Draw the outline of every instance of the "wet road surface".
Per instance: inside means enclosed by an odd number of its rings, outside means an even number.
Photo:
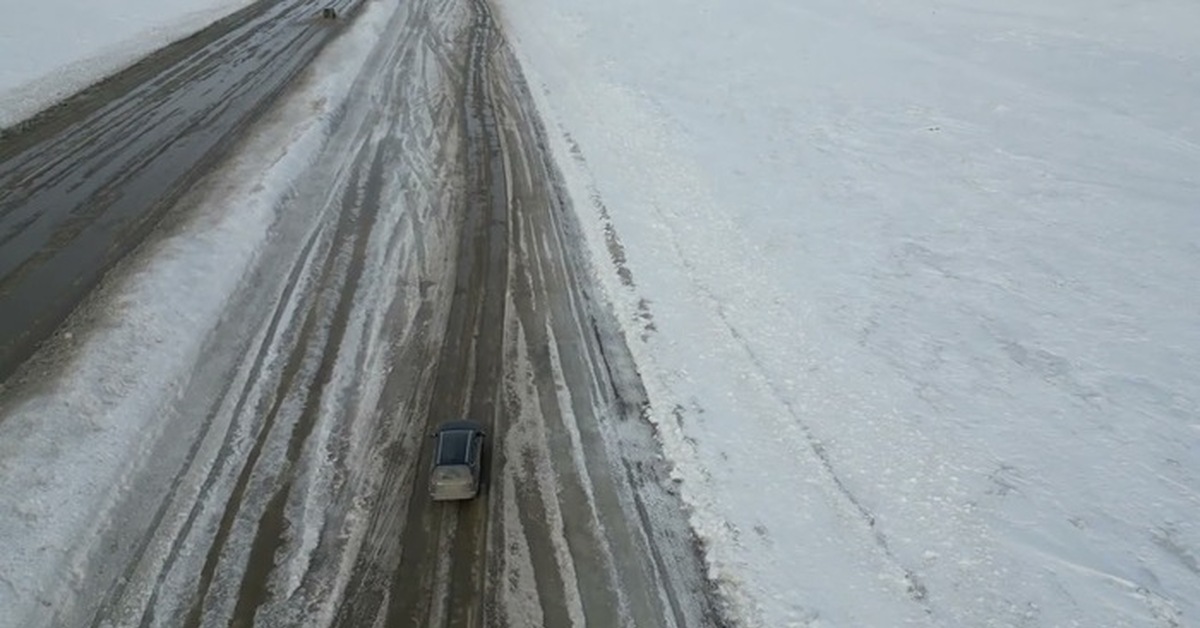
[[[56,610],[46,625],[137,626],[646,627],[729,626],[705,573],[701,556],[643,413],[648,401],[619,327],[594,287],[575,216],[552,162],[518,66],[483,0],[413,0],[397,5],[378,48],[357,77],[348,106],[335,112],[336,128],[280,209],[271,239],[219,327],[209,335],[203,358],[164,416],[164,430],[99,534],[82,577],[72,584],[77,604]],[[467,416],[489,427],[482,495],[463,503],[432,503],[427,490],[433,429],[441,422]]]
[[[275,97],[338,30],[337,23],[315,19],[322,4],[313,0],[265,0],[214,24],[210,28],[155,55],[0,138],[0,382],[7,378],[44,338],[58,326],[111,266],[140,242],[178,195],[233,145],[237,136]],[[346,10],[359,0],[336,0]]]

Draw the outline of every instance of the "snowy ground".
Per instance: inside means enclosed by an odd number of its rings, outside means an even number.
[[[1152,3],[925,2],[714,0],[496,2],[525,63],[591,241],[650,392],[653,413],[717,575],[747,626],[1188,626],[1200,620],[1200,365],[1200,213],[1200,66],[1195,35],[1200,8],[1183,0]],[[101,351],[78,389],[15,410],[0,426],[0,467],[10,486],[45,488],[2,497],[0,607],[30,603],[65,538],[85,533],[91,513],[73,511],[79,485],[25,464],[41,455],[60,464],[71,438],[108,438],[117,453],[137,444],[137,424],[68,424],[34,437],[32,426],[79,419],[78,407],[120,397],[141,410],[113,407],[89,416],[138,416],[169,400],[124,395],[135,380],[173,377],[166,363],[139,373],[111,369],[120,361]],[[0,126],[6,126],[160,45],[246,3],[219,0],[150,4],[99,16],[53,2],[5,16],[0,26]],[[179,272],[250,257],[265,234],[271,195],[287,192],[269,179],[299,170],[283,159],[274,175],[228,186],[248,211],[208,216],[212,240],[163,242],[190,262]],[[147,332],[182,364],[235,278],[208,275],[208,285],[186,284],[191,300],[152,299],[165,309],[114,322],[113,339]],[[79,461],[89,475],[121,479],[123,460],[118,453]],[[296,142],[321,129],[277,120]],[[333,106],[344,83],[314,86]],[[148,290],[173,290],[146,274],[132,282]]]
[[[637,419],[644,395],[607,313],[594,311],[590,282],[579,282],[572,219],[562,206],[522,84],[486,10],[469,1],[367,2],[345,31],[232,151],[225,163],[191,189],[143,246],[124,259],[53,340],[12,379],[0,405],[0,626],[358,625],[481,625],[480,610],[518,625],[721,625],[697,554],[648,426]],[[427,501],[427,435],[450,408],[495,422],[485,498],[461,506]]]
[[[152,51],[200,30],[214,21],[250,4],[252,0],[125,0],[116,8],[107,3],[72,0],[43,0],[7,7],[0,25],[0,128],[11,126],[102,78],[125,68]]]
[[[193,206],[189,219],[147,245],[116,271],[122,278],[102,288],[97,298],[81,309],[31,367],[58,354],[70,357],[65,378],[48,380],[32,395],[0,399],[0,547],[0,626],[30,626],[50,608],[62,613],[107,568],[94,558],[114,548],[96,546],[118,508],[140,524],[157,506],[151,502],[132,509],[148,466],[164,463],[147,454],[162,455],[165,441],[175,441],[175,449],[195,441],[203,456],[216,448],[197,421],[181,421],[177,408],[188,385],[206,377],[217,361],[203,356],[213,342],[207,335],[232,311],[230,301],[270,242],[282,199],[295,192],[296,181],[326,141],[337,110],[343,106],[356,72],[376,44],[391,12],[375,5],[348,36],[333,44],[316,64],[290,104],[274,111],[233,159],[181,203]],[[134,548],[140,540],[119,529],[113,547]],[[294,230],[308,225],[293,214]],[[188,484],[181,491],[189,496],[198,489]],[[221,434],[222,413],[212,433]],[[239,344],[232,334],[222,341]]]
[[[692,0],[640,1],[531,0],[498,4],[557,141],[555,149],[591,233],[591,243],[633,343],[661,430],[718,577],[748,624],[764,626],[1181,626],[1200,622],[1200,500],[1200,245],[1200,7],[1190,2],[1009,2]]]

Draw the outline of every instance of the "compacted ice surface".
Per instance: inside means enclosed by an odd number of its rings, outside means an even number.
[[[1200,622],[1200,220],[1200,7],[1192,3],[933,1],[624,0],[499,2],[505,27],[521,56],[597,259],[650,392],[651,412],[707,550],[711,570],[747,626],[1182,626]]]

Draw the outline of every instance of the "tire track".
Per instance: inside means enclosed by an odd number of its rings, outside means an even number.
[[[532,557],[533,612],[551,625],[722,626],[689,530],[664,484],[667,473],[640,412],[646,399],[623,339],[595,296],[577,228],[520,73],[486,4],[481,0],[417,0],[399,8],[391,24],[402,28],[355,85],[361,99],[336,114],[343,125],[312,170],[319,173],[287,201],[285,213],[298,214],[276,246],[299,246],[299,253],[273,251],[279,270],[260,275],[280,297],[252,296],[232,316],[264,315],[245,342],[251,354],[234,362],[214,403],[203,397],[204,427],[177,470],[146,535],[124,573],[152,583],[148,602],[137,599],[135,577],[113,584],[92,624],[176,625],[493,626],[514,622],[503,594],[515,541]],[[466,414],[491,427],[482,499],[460,504],[431,503],[427,496],[431,426]],[[329,463],[337,469],[336,487],[305,496],[312,465]],[[312,455],[329,423],[337,430],[328,446],[332,461]],[[294,515],[296,503],[327,498],[322,513]],[[303,548],[296,528],[315,522],[318,540]],[[528,374],[529,396],[517,393],[511,375]],[[153,556],[152,544],[170,546],[164,558]],[[141,620],[124,622],[124,604]],[[507,499],[503,481],[521,487]],[[331,415],[331,398],[346,402]]]
[[[177,494],[197,460],[197,454],[206,440],[226,397],[235,380],[230,378],[204,417],[202,427],[188,451],[186,458],[171,483],[170,489],[161,501],[148,529],[128,563],[121,577],[116,579],[97,611],[91,623],[97,628],[108,622],[110,617],[119,612],[121,602],[126,596],[135,573],[141,566],[155,534],[163,524],[168,511],[177,501]],[[241,416],[252,397],[252,390],[266,367],[270,349],[278,343],[285,332],[285,304],[292,301],[302,273],[321,235],[321,230],[315,230],[301,249],[298,259],[302,261],[294,266],[287,278],[277,306],[271,316],[242,388],[235,402],[233,416]],[[198,504],[191,508],[181,530],[172,543],[163,569],[157,578],[138,625],[144,627],[152,625],[154,621],[152,610],[156,605],[166,573],[179,555],[182,543],[192,529],[199,511]],[[226,434],[221,450],[223,459],[228,457],[234,448],[235,431],[230,430]],[[201,496],[211,491],[219,474],[213,472],[208,474],[200,490]]]
[[[296,381],[309,355],[310,348],[321,322],[315,302],[311,303],[306,310],[297,341],[291,349],[291,355],[283,371],[273,399],[224,509],[216,535],[211,544],[200,574],[192,605],[182,625],[188,628],[199,628],[205,609],[205,602],[213,582],[223,551],[230,540],[234,523],[241,510],[252,475],[256,471],[264,446],[269,443],[283,404],[291,389],[306,382]],[[337,295],[340,279],[336,274],[337,253],[346,241],[353,245],[356,238],[350,238],[361,208],[358,203],[343,203],[343,209],[350,207],[353,211],[343,211],[333,237],[334,248],[326,255],[318,285],[324,287],[316,293],[331,291]],[[355,165],[347,194],[352,194],[359,188],[361,181],[360,166],[367,156],[361,151]],[[256,558],[252,548],[251,559]]]
[[[523,228],[516,247],[516,312],[526,344],[532,372],[555,372],[555,378],[536,378],[537,397],[526,400],[541,412],[547,448],[558,482],[559,511],[567,518],[558,537],[571,548],[585,620],[590,625],[681,626],[732,626],[711,583],[705,577],[704,560],[693,532],[688,528],[681,503],[668,487],[667,471],[651,429],[640,413],[648,402],[634,363],[607,303],[595,297],[589,258],[575,244],[584,241],[545,139],[545,131],[531,108],[532,97],[512,55],[506,49],[497,65],[505,71],[506,102],[514,103],[504,117],[517,153],[528,157],[522,169],[531,175],[529,189],[518,189],[517,225]],[[539,591],[544,616],[555,613],[564,590],[553,587]],[[574,458],[554,453],[574,449]],[[542,570],[559,568],[540,560]],[[602,582],[585,581],[584,573]]]
[[[345,247],[353,249],[348,269],[338,285],[329,285],[329,294],[339,296],[327,337],[320,352],[320,363],[301,414],[289,440],[284,467],[279,473],[281,486],[277,488],[260,519],[249,554],[247,571],[242,582],[230,626],[248,626],[253,624],[254,613],[267,596],[270,577],[274,569],[274,555],[282,544],[286,531],[284,507],[291,493],[296,474],[295,465],[317,421],[323,394],[330,381],[339,347],[342,343],[363,270],[368,239],[376,221],[380,204],[380,190],[383,183],[383,154],[377,147],[365,183],[364,198],[348,198],[342,203],[341,212],[352,224],[357,223],[358,231],[354,238],[347,238]]]
[[[504,181],[495,121],[486,92],[484,66],[490,41],[490,22],[474,20],[468,40],[467,79],[461,102],[462,128],[467,138],[465,158],[467,195],[462,210],[455,283],[431,396],[416,426],[425,434],[439,421],[461,415],[471,416],[490,426],[496,413],[497,386],[505,288],[507,249],[506,191],[494,189]],[[431,504],[426,496],[430,448],[422,443],[415,453],[416,472],[411,476],[398,559],[386,579],[386,594],[378,579],[373,586],[365,574],[357,579],[358,587],[373,591],[372,598],[386,604],[385,626],[476,625],[481,621],[483,566],[478,564],[486,543],[486,503],[482,500],[461,504]],[[366,620],[370,615],[367,609],[345,606],[339,624],[348,625],[351,617]],[[447,574],[448,581],[438,578],[439,571]]]

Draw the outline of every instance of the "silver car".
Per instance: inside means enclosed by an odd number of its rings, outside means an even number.
[[[484,434],[482,426],[472,421],[460,420],[443,423],[434,435],[435,442],[434,463],[430,478],[430,491],[432,499],[436,501],[467,500],[476,497],[479,493]]]

